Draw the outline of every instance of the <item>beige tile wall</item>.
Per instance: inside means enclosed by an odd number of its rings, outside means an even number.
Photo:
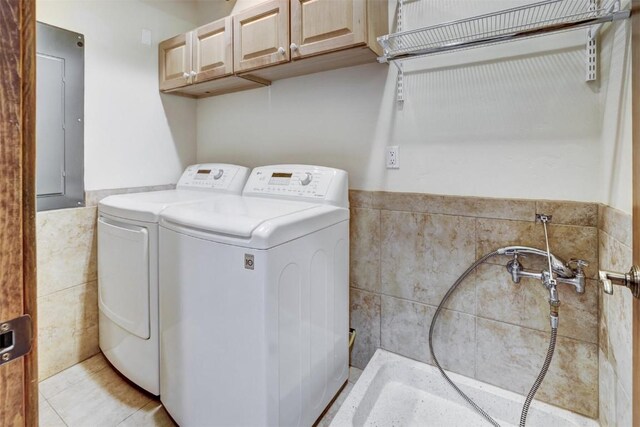
[[[352,356],[352,365],[363,369],[376,348],[380,347],[428,363],[432,362],[428,346],[428,331],[436,307],[453,282],[479,257],[502,246],[517,244],[544,248],[543,227],[534,221],[536,212],[554,215],[549,231],[552,251],[562,259],[583,258],[590,262],[585,295],[577,295],[571,288],[561,285],[560,294],[562,305],[557,351],[549,373],[537,398],[594,418],[598,416],[598,290],[596,279],[598,263],[598,205],[590,203],[495,199],[416,194],[351,191],[351,324],[358,334]],[[496,257],[479,267],[458,289],[439,318],[434,340],[437,356],[445,368],[523,394],[527,392],[542,366],[549,341],[548,294],[539,281],[523,279],[518,285],[512,283],[505,267],[507,257]],[[528,268],[543,268],[543,262],[529,257],[521,261]]]
[[[98,349],[96,238],[95,230],[96,218],[96,207],[85,207],[42,212],[37,213],[38,298],[39,377],[41,381],[97,353]]]
[[[631,332],[632,318],[632,297],[628,290],[616,287],[613,295],[605,295],[601,290],[599,294],[601,307],[599,335],[600,395],[600,421],[602,426],[615,426],[624,427],[631,426],[632,356],[632,336]],[[603,207],[600,214],[599,229],[600,268],[620,272],[626,272],[632,264],[632,239],[631,216],[608,207]]]
[[[599,249],[600,268],[625,271],[631,263],[631,217],[603,206],[587,203],[492,199],[413,194],[351,191],[351,323],[358,333],[351,364],[362,369],[378,347],[431,363],[427,340],[431,317],[442,296],[457,277],[480,255],[501,246],[515,243],[543,247],[542,227],[534,222],[535,212],[554,214],[550,232],[552,251],[563,258],[580,257],[591,261],[587,291],[583,296],[561,287],[562,304],[558,351],[538,398],[595,418],[598,414],[598,382],[600,389],[600,418],[604,425],[629,425],[630,367],[630,332],[628,328],[631,300],[625,291],[604,299],[595,280]],[[436,354],[446,368],[524,394],[537,374],[548,342],[546,291],[534,280],[513,285],[504,269],[505,259],[496,258],[478,268],[448,302],[435,332]],[[96,207],[90,207],[38,213],[38,279],[40,374],[42,380],[97,353]],[[97,192],[87,199],[93,204],[113,191]],[[534,259],[522,260],[529,269],[542,266]],[[603,308],[598,317],[598,304]]]
[[[96,206],[99,200],[109,195],[114,194],[161,190],[175,188],[175,185],[156,186],[92,191],[86,194],[87,207],[39,212],[37,216],[38,294],[38,315],[39,379],[43,380],[98,353],[97,264]]]

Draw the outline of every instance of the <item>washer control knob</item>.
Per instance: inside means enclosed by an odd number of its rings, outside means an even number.
[[[301,185],[305,186],[309,184],[312,180],[312,174],[308,172],[307,171],[305,177],[301,179]]]
[[[215,174],[213,177],[214,180],[218,180],[219,179],[223,176],[224,172],[224,170],[223,169],[219,169]]]

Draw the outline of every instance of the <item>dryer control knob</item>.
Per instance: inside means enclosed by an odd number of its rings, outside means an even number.
[[[307,171],[305,177],[301,179],[301,185],[305,186],[309,184],[312,180],[312,174],[308,172]]]
[[[223,176],[224,172],[224,170],[223,169],[219,169],[215,174],[213,177],[215,181],[219,179]]]

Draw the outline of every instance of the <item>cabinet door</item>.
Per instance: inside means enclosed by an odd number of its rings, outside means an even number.
[[[365,43],[367,27],[366,18],[366,0],[291,0],[291,56],[295,59],[355,46]]]
[[[271,0],[241,12],[233,17],[234,43],[234,72],[246,71],[289,61],[289,0]]]
[[[167,90],[188,85],[191,81],[190,75],[191,69],[192,48],[191,31],[164,41],[159,44],[159,72],[160,90]]]
[[[201,82],[232,74],[233,72],[232,25],[232,21],[231,17],[227,17],[203,26],[193,31],[193,71],[195,72],[193,83]]]

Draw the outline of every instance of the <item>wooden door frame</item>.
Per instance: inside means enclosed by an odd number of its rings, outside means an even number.
[[[33,350],[21,362],[15,361],[3,366],[22,363],[23,376],[21,405],[15,409],[18,418],[28,426],[38,426],[37,345],[36,268],[35,197],[35,0],[0,0],[0,35],[5,36],[2,30],[17,33],[20,43],[16,50],[0,49],[0,64],[8,59],[15,59],[19,69],[21,107],[18,122],[20,137],[17,141],[0,141],[2,145],[16,143],[19,147],[20,158],[16,158],[21,175],[20,199],[22,222],[22,270],[23,312],[31,315],[33,322]],[[631,21],[632,35],[632,77],[632,119],[633,135],[632,150],[633,172],[633,263],[640,266],[640,0],[633,0]],[[633,307],[633,394],[632,398],[633,422],[634,427],[640,427],[640,300],[634,298]],[[5,370],[0,370],[0,396],[9,391],[4,388],[8,383],[3,375]],[[0,149],[0,164],[7,162],[8,150]],[[7,178],[0,168],[0,181]],[[0,405],[0,414],[8,410]],[[0,426],[5,425],[6,420],[0,419]],[[0,103],[4,97],[0,92]],[[4,119],[0,110],[0,119]]]
[[[24,312],[32,317],[32,350],[25,358],[24,362],[25,372],[25,420],[27,426],[39,426],[38,362],[37,305],[37,264],[36,241],[36,137],[36,7],[35,0],[21,0],[23,11],[21,26],[23,79],[22,84],[22,144],[23,152],[22,159],[23,175],[23,252]]]
[[[33,317],[33,345],[31,353],[24,357],[0,366],[0,426],[15,425],[38,426],[37,349],[36,239],[35,224],[36,212],[35,199],[35,0],[0,0],[0,68],[2,76],[0,83],[0,177],[0,202],[3,207],[0,211],[0,295],[0,317],[16,317],[24,313]]]
[[[640,0],[632,0],[631,31],[631,50],[632,62],[631,66],[632,92],[632,213],[633,253],[633,265],[640,265]],[[633,298],[632,347],[632,408],[633,426],[640,427],[640,299]]]

